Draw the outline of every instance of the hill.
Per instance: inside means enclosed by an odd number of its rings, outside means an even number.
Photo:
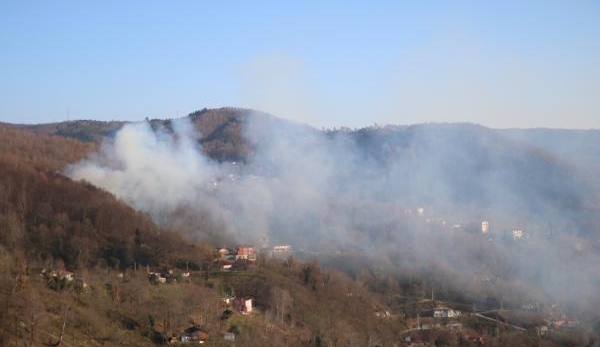
[[[44,135],[59,136],[75,139],[84,142],[100,143],[105,137],[112,135],[127,122],[113,121],[109,122],[88,120],[78,120],[76,121],[67,121],[58,123],[36,124],[11,124],[11,126],[27,130],[36,134]]]
[[[291,156],[305,156],[300,152],[326,153],[327,159],[344,163],[344,170],[353,174],[358,184],[365,180],[378,181],[368,185],[368,190],[378,193],[378,200],[392,200],[401,195],[404,204],[426,206],[437,214],[460,216],[466,220],[485,218],[491,214],[502,216],[498,225],[508,229],[525,220],[560,231],[575,232],[582,236],[593,237],[599,228],[600,184],[594,179],[599,171],[595,159],[599,152],[600,133],[595,131],[527,129],[517,130],[497,130],[471,124],[425,124],[409,126],[393,126],[319,131],[306,126],[285,121],[257,111],[231,108],[194,111],[186,119],[190,121],[198,135],[195,139],[205,155],[216,162],[246,162],[246,171],[260,171],[259,175],[271,173],[284,162],[293,165]],[[70,138],[92,140],[98,145],[106,135],[113,136],[125,124],[117,122],[73,121],[65,123],[25,126],[17,126],[34,132]],[[156,131],[163,128],[172,133],[171,120],[151,120],[147,122]],[[351,179],[346,174],[339,172],[336,185]],[[357,187],[352,184],[345,189]]]
[[[91,146],[73,140],[32,134],[20,130],[2,127],[4,141],[0,151],[0,298],[2,305],[0,320],[0,344],[8,346],[41,344],[62,346],[131,344],[137,346],[160,345],[175,337],[185,336],[186,329],[202,329],[208,338],[207,345],[226,346],[223,333],[232,332],[238,342],[246,346],[283,345],[318,345],[343,341],[354,343],[399,340],[394,328],[405,323],[401,318],[377,319],[374,313],[386,305],[381,295],[371,292],[360,283],[339,272],[322,268],[316,263],[301,264],[292,257],[283,260],[260,257],[256,263],[240,262],[234,271],[222,271],[214,261],[213,247],[188,241],[179,234],[156,226],[148,217],[117,200],[110,194],[87,183],[73,181],[56,171],[86,155]],[[223,302],[223,295],[253,299],[258,313],[247,316]],[[149,269],[169,279],[167,283],[150,281]],[[41,159],[34,153],[45,153]]]
[[[412,202],[399,203],[392,198],[408,187],[392,185],[383,172],[395,180],[402,176],[400,170],[412,156],[418,178],[447,156],[480,151],[480,158],[454,158],[480,176],[500,168],[486,162],[486,156],[522,149],[521,145],[504,149],[507,142],[487,129],[469,125],[429,127],[389,127],[325,133],[272,118],[228,109],[201,112],[189,117],[193,126],[203,130],[200,140],[213,157],[206,167],[192,166],[191,177],[203,177],[197,168],[217,168],[228,175],[207,191],[203,185],[187,186],[187,199],[198,186],[201,199],[218,198],[244,206],[236,216],[249,233],[255,227],[280,230],[280,238],[304,239],[308,246],[316,239],[335,246],[320,254],[305,250],[278,259],[263,252],[254,263],[240,262],[233,271],[224,271],[213,244],[193,242],[179,233],[156,225],[149,215],[132,208],[110,193],[83,181],[75,181],[58,172],[89,154],[97,145],[57,136],[37,135],[10,127],[0,127],[4,141],[0,149],[0,301],[4,303],[0,324],[0,344],[7,345],[154,345],[182,335],[189,326],[209,334],[207,345],[226,345],[222,334],[233,333],[237,343],[247,346],[280,345],[312,346],[335,345],[394,345],[409,338],[435,345],[469,345],[471,336],[484,335],[491,345],[525,345],[534,340],[549,346],[564,344],[572,336],[559,329],[539,341],[533,329],[516,335],[496,326],[502,334],[491,333],[488,326],[471,317],[456,320],[465,327],[455,333],[445,326],[414,332],[420,313],[436,303],[423,299],[423,292],[436,288],[436,300],[463,309],[472,304],[495,306],[504,299],[506,307],[516,308],[529,300],[549,301],[519,277],[534,273],[545,281],[546,269],[525,269],[523,273],[516,272],[512,258],[527,256],[531,249],[514,244],[489,244],[486,238],[456,231],[452,235],[438,225],[428,227],[418,216],[403,217],[401,211]],[[560,178],[568,167],[532,149],[521,158],[499,161],[525,168],[531,159]],[[262,189],[282,188],[275,216],[264,210],[269,222],[246,219],[248,214],[259,217],[254,208],[267,200],[253,198]],[[223,297],[253,298],[257,311],[249,316],[223,304]],[[149,121],[150,130],[175,132],[174,148],[184,142],[173,121]],[[592,325],[597,317],[589,312],[584,325],[574,330],[580,338],[596,339]],[[564,254],[577,266],[595,260],[575,251]],[[205,224],[190,224],[205,235],[218,232]],[[167,217],[175,220],[189,205],[181,205]],[[157,194],[164,199],[169,182],[163,180]],[[250,172],[226,161],[241,158]],[[417,160],[446,149],[441,159]],[[247,204],[237,199],[244,190],[252,193]],[[364,184],[374,177],[384,177],[383,185]],[[458,269],[477,269],[475,277],[465,276]],[[160,156],[151,151],[150,158],[160,166]],[[454,151],[447,148],[459,141],[466,143]],[[452,177],[448,184],[471,184]],[[472,204],[475,198],[470,196],[462,206]],[[195,218],[206,218],[189,209]],[[164,285],[151,276],[166,279]],[[218,213],[217,205],[212,205],[212,213]],[[327,263],[343,272],[323,266]],[[310,194],[301,197],[296,190]],[[587,264],[589,273],[597,271]],[[350,148],[352,156],[343,155]],[[143,166],[145,172],[155,168]]]

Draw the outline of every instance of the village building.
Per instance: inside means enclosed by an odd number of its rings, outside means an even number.
[[[436,306],[435,308],[423,311],[423,316],[425,317],[444,318],[455,318],[461,316],[461,311],[457,310],[444,306],[439,305],[441,306]]]
[[[524,232],[523,230],[515,229],[513,230],[512,231],[512,236],[514,240],[518,240],[523,238]]]
[[[209,335],[207,332],[200,328],[196,326],[192,326],[184,331],[184,332],[180,337],[180,342],[185,343],[202,343],[209,339]]]
[[[222,248],[217,249],[217,253],[219,254],[219,258],[224,259],[232,258],[234,257],[234,253],[232,250],[225,247],[220,247]]]
[[[552,322],[552,326],[556,328],[574,327],[578,325],[579,323],[577,320],[566,317],[559,317],[561,318],[554,319]]]
[[[224,340],[227,341],[231,341],[231,342],[235,341],[235,337],[236,337],[234,333],[230,332],[226,332],[224,335]]]
[[[289,245],[277,245],[273,247],[273,252],[278,253],[290,252],[292,249],[293,248]]]
[[[234,309],[243,314],[248,314],[252,312],[253,310],[253,300],[250,298],[248,298],[237,297],[232,301],[232,305]]]
[[[242,260],[255,261],[256,259],[256,252],[254,247],[252,246],[239,246],[236,251],[235,258],[237,260]]]
[[[489,222],[487,220],[483,220],[485,221],[482,221],[481,226],[481,232],[485,234],[485,233],[489,232]]]

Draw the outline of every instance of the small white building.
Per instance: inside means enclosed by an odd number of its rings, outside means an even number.
[[[290,252],[292,248],[290,245],[277,245],[273,247],[273,252],[278,253]]]
[[[461,315],[461,311],[452,309],[444,306],[439,306],[433,309],[433,317],[436,318],[455,318],[460,316]]]
[[[524,234],[524,232],[523,230],[515,229],[512,232],[512,236],[514,240],[522,239]]]
[[[483,220],[485,221],[482,221],[481,226],[481,232],[485,234],[485,233],[489,232],[489,222],[487,220]]]
[[[226,332],[224,335],[224,340],[227,341],[235,341],[235,337],[236,337],[234,333],[230,332]]]

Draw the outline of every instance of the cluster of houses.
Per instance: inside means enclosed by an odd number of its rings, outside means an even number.
[[[249,262],[251,263],[257,260],[257,252],[253,246],[247,246],[243,245],[239,246],[234,250],[226,247],[222,247],[217,250],[217,257],[215,260],[221,270],[230,270],[245,267]]]
[[[534,331],[539,335],[544,335],[551,330],[570,328],[575,328],[580,324],[578,320],[568,317],[563,314],[557,314],[552,313],[544,315],[541,311],[541,304],[537,302],[529,302],[522,305],[521,310],[512,311],[510,310],[503,310],[491,311],[484,313],[473,313],[472,316],[478,317],[486,321],[490,321],[494,324],[501,324],[508,328],[523,331],[529,330]],[[434,307],[422,310],[418,316],[414,326],[406,332],[415,332],[420,330],[443,329],[454,332],[463,332],[463,325],[460,320],[463,315],[461,311],[442,305],[438,305]],[[405,346],[409,346],[420,345],[413,340],[405,342]],[[376,317],[384,317],[384,315],[378,312]],[[537,315],[531,311],[538,311]]]
[[[150,271],[148,268],[148,279],[150,283],[154,284],[177,283],[178,281],[182,281],[189,280],[191,275],[189,271],[178,273],[171,269],[159,271],[160,270]]]
[[[208,332],[202,328],[194,325],[184,330],[179,334],[173,334],[167,338],[170,344],[189,343],[205,343],[210,337]],[[253,299],[246,297],[227,297],[223,299],[224,305],[228,310],[231,309],[245,315],[249,314],[253,312]],[[236,335],[232,332],[225,332],[222,339],[230,342],[235,341]]]
[[[85,291],[88,286],[85,280],[79,277],[75,277],[75,273],[65,270],[50,270],[44,268],[40,274],[46,281],[47,286],[52,289],[57,290],[61,290],[69,287],[73,287],[76,291],[81,292]]]
[[[197,326],[191,326],[183,331],[181,334],[175,334],[171,335],[168,339],[169,344],[193,343],[197,343],[202,344],[209,340],[210,336],[208,332],[201,328]],[[226,341],[231,342],[235,341],[236,337],[235,333],[231,332],[227,332],[223,334],[223,340]]]
[[[206,331],[201,328],[196,326],[193,326],[186,329],[179,335],[175,334],[169,337],[169,343],[173,344],[180,343],[203,343],[209,339],[209,335]]]

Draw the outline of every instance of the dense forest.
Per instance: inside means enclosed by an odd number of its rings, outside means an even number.
[[[471,294],[478,297],[478,304],[505,304],[490,290],[484,294],[464,292],[455,281],[444,281],[456,274],[442,264],[409,264],[410,258],[398,256],[407,265],[394,270],[395,263],[373,263],[360,252],[329,255],[318,259],[302,253],[273,256],[268,252],[259,253],[255,261],[235,261],[232,268],[225,270],[217,248],[224,245],[189,238],[175,228],[170,230],[155,224],[149,216],[130,207],[110,193],[85,182],[72,180],[61,173],[67,166],[88,156],[100,144],[96,137],[84,136],[91,143],[53,135],[37,134],[7,126],[0,126],[0,302],[0,346],[101,346],[124,345],[149,346],[169,343],[186,344],[181,338],[186,330],[211,346],[481,346],[596,346],[599,342],[598,315],[583,315],[581,321],[566,328],[545,321],[550,307],[538,310],[512,310],[513,317],[497,310],[497,316],[473,315]],[[192,117],[207,115],[200,124],[205,136],[203,149],[222,159],[242,159],[241,153],[252,153],[254,145],[220,136],[225,132],[240,133],[241,129],[235,116],[222,123],[220,117],[205,109]],[[224,302],[224,298],[252,298],[254,307],[250,314]],[[463,313],[456,317],[428,317],[427,313],[445,305]],[[435,298],[431,282],[432,276],[436,278]],[[220,230],[200,230],[208,235]],[[503,258],[486,259],[490,264]],[[410,243],[398,248],[408,250]]]

